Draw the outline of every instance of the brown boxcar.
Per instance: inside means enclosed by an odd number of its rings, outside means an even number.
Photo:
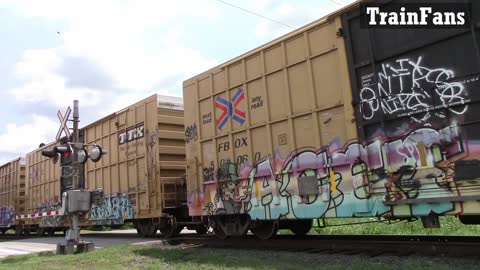
[[[184,123],[183,116],[183,104],[181,98],[153,95],[139,102],[99,120],[83,128],[86,144],[98,144],[109,152],[99,162],[95,163],[88,161],[85,168],[87,189],[103,189],[105,196],[103,204],[93,206],[90,218],[95,224],[106,225],[112,225],[121,224],[125,221],[132,221],[140,234],[152,237],[159,228],[166,235],[172,235],[185,226],[193,224],[189,218],[186,204]]]
[[[301,151],[315,151],[324,146],[340,146],[357,137],[344,39],[341,33],[341,19],[337,16],[330,16],[317,21],[184,82],[185,119],[187,148],[189,211],[192,216],[217,215],[217,222],[227,234],[244,234],[249,225],[248,219],[271,220],[282,216],[294,218],[292,209],[308,196],[300,191],[316,185],[316,180],[309,179],[297,184],[296,179],[287,184],[281,182],[287,161]],[[311,197],[321,193],[318,201],[328,204],[331,198],[329,180],[325,182]],[[279,199],[281,192],[289,192],[296,195],[293,204]],[[351,179],[347,179],[340,184],[351,190]],[[232,218],[224,218],[226,213]]]
[[[40,235],[46,232],[52,234],[57,230],[63,230],[67,224],[65,217],[58,215],[58,211],[61,207],[60,169],[60,157],[54,158],[49,158],[42,155],[42,151],[46,150],[50,150],[55,146],[60,144],[57,142],[53,142],[46,145],[42,146],[26,155],[26,205],[24,215],[22,218],[22,225],[17,228],[17,234],[35,232]]]
[[[0,166],[0,229],[3,234],[10,229],[14,229],[16,221],[15,216],[24,212],[25,208],[25,158],[17,158]]]

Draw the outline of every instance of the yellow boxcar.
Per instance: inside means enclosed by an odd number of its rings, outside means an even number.
[[[81,226],[101,225],[106,226],[116,226],[129,222],[133,222],[139,233],[145,236],[154,236],[159,228],[166,236],[173,236],[186,226],[195,229],[202,224],[198,221],[193,221],[188,215],[185,178],[186,171],[184,133],[183,107],[182,98],[153,95],[147,98],[98,120],[80,129],[80,139],[90,147],[95,144],[100,146],[108,152],[97,162],[88,160],[81,169],[81,182],[87,190],[102,190],[104,197],[98,205],[92,203],[91,212],[81,217]],[[51,150],[61,142],[53,142],[27,154],[27,205],[23,221],[22,232],[52,233],[57,230],[64,230],[69,224],[69,220],[58,212],[61,207],[60,157],[54,158],[43,157],[42,151]],[[200,226],[200,230],[205,230],[204,226]]]
[[[17,158],[0,166],[0,229],[3,235],[8,229],[15,229],[17,221],[15,216],[22,214],[25,210],[25,158]]]
[[[184,82],[185,119],[187,150],[187,178],[189,211],[192,216],[216,215],[215,223],[221,225],[226,234],[243,234],[250,225],[249,220],[271,220],[283,217],[293,219],[298,215],[293,210],[303,213],[325,211],[336,197],[330,190],[330,177],[326,178],[313,194],[309,190],[318,181],[309,176],[300,181],[295,177],[282,181],[289,174],[284,172],[296,165],[291,162],[300,153],[315,155],[321,148],[342,146],[357,137],[344,38],[339,32],[342,25],[340,16],[332,15],[321,19]],[[352,178],[341,181],[333,179],[335,185],[346,192],[352,191]],[[329,173],[325,167],[323,174]],[[292,195],[287,198],[284,193]],[[256,226],[260,229],[260,221]]]
[[[53,142],[42,146],[26,155],[26,205],[24,215],[22,218],[22,226],[18,228],[17,233],[27,235],[34,232],[40,235],[47,233],[51,235],[57,230],[63,230],[67,225],[67,220],[64,216],[60,216],[58,212],[61,207],[60,168],[60,156],[53,158],[49,158],[42,155],[42,151],[49,150],[61,143]]]
[[[90,220],[99,225],[113,225],[122,224],[126,221],[133,221],[140,234],[147,236],[153,236],[158,229],[167,235],[172,235],[185,226],[193,224],[189,219],[186,201],[186,192],[185,177],[186,171],[185,156],[183,105],[181,98],[153,95],[141,101],[97,121],[83,128],[86,143],[99,145],[109,152],[98,162],[87,161],[85,169],[86,183],[86,189],[102,189],[105,195],[103,204],[93,206],[90,215]]]
[[[405,219],[420,218],[425,227],[439,227],[439,215],[458,215],[463,223],[479,224],[480,175],[479,124],[480,106],[478,56],[478,42],[473,28],[388,28],[380,29],[365,26],[365,4],[373,4],[378,1],[359,1],[184,82],[185,119],[187,150],[187,178],[189,211],[192,216],[209,216],[217,236],[241,235],[251,230],[260,238],[269,238],[280,228],[288,228],[296,234],[306,234],[312,226],[312,219],[336,217],[376,217],[388,219]],[[403,1],[390,1],[381,5],[381,9],[400,10]],[[480,12],[480,3],[469,0],[474,15]],[[424,1],[426,5],[435,5],[434,1]]]

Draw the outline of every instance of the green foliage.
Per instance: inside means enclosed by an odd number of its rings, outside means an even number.
[[[327,227],[323,228],[319,227],[315,220],[314,227],[310,232],[310,234],[379,234],[402,235],[469,235],[476,236],[480,235],[480,225],[468,225],[462,224],[455,216],[442,216],[440,219],[441,228],[424,228],[420,220],[418,220],[411,222],[404,221],[390,224],[386,221],[375,223],[359,224],[355,225],[331,226],[332,225],[350,224],[354,223],[378,221],[378,218],[330,218],[326,219],[326,223]]]
[[[0,269],[119,269],[194,269],[198,270],[217,269],[319,269],[327,270],[332,269],[344,270],[357,269],[407,269],[411,270],[424,269],[433,269],[437,270],[450,269],[456,262],[450,259],[424,258],[415,258],[401,259],[393,258],[386,260],[369,259],[361,256],[336,257],[332,259],[329,255],[313,255],[305,257],[296,253],[275,253],[252,251],[193,248],[160,248],[137,245],[115,246],[99,249],[94,252],[72,255],[55,255],[51,252],[9,257],[0,261]],[[465,265],[466,269],[471,269],[473,265]]]

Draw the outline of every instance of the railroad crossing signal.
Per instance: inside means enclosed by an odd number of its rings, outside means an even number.
[[[70,131],[67,125],[68,119],[70,115],[71,111],[71,109],[69,106],[63,116],[60,110],[57,113],[57,115],[61,123],[61,124],[56,136],[57,141],[60,140],[61,136],[64,130],[68,141],[70,137]]]
[[[70,227],[65,236],[65,243],[59,243],[57,246],[57,254],[69,254],[74,253],[76,245],[79,251],[92,251],[94,246],[92,242],[88,242],[80,241],[80,221],[79,216],[90,211],[91,204],[93,200],[98,201],[99,191],[90,191],[84,189],[84,174],[83,167],[88,158],[94,162],[98,162],[103,155],[107,153],[101,146],[95,144],[91,145],[84,144],[80,139],[78,126],[79,120],[79,114],[78,101],[75,99],[73,109],[73,120],[68,120],[72,110],[69,106],[63,116],[59,110],[57,115],[61,123],[56,138],[60,145],[55,146],[52,150],[46,150],[42,151],[42,155],[50,158],[56,158],[60,155],[61,178],[60,183],[62,202],[60,211],[61,215],[68,214],[70,221]],[[68,121],[73,121],[73,137],[67,125]],[[68,140],[60,142],[61,134],[64,132]],[[87,152],[88,145],[92,147],[91,151]]]

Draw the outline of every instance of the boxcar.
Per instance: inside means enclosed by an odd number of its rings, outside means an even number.
[[[0,166],[0,229],[3,235],[8,229],[15,229],[19,221],[15,218],[19,213],[23,213],[25,209],[25,158],[17,158]]]
[[[183,107],[182,99],[157,95],[153,95],[124,109],[99,120],[83,128],[86,144],[98,144],[109,151],[98,163],[87,161],[85,169],[86,189],[102,189],[105,195],[102,205],[93,205],[90,214],[90,220],[99,225],[115,225],[122,224],[126,221],[132,221],[140,234],[144,236],[154,236],[158,229],[167,236],[173,236],[186,226],[196,229],[195,225],[202,225],[194,222],[188,215],[185,178],[186,171],[185,158]]]
[[[40,236],[47,232],[50,236],[56,231],[63,231],[68,225],[68,220],[63,216],[59,215],[59,210],[61,207],[61,192],[60,169],[60,157],[56,158],[48,158],[42,155],[42,151],[46,150],[50,150],[55,146],[60,144],[57,142],[53,142],[46,145],[42,145],[37,149],[26,154],[26,196],[25,211],[19,215],[22,226],[18,226],[17,230],[17,234],[23,234],[27,235],[31,233],[36,233]]]
[[[183,118],[183,106],[181,98],[153,95],[130,106],[87,125],[80,130],[80,140],[89,145],[98,144],[109,153],[96,163],[88,160],[81,169],[80,184],[86,189],[103,191],[103,200],[92,205],[90,213],[81,216],[81,226],[117,226],[131,221],[142,236],[154,236],[159,229],[167,236],[173,236],[186,226],[206,233],[206,227],[201,223],[201,219],[189,218],[186,200],[185,167],[185,152]],[[64,229],[69,225],[68,219],[60,214],[62,184],[60,180],[60,160],[45,157],[40,153],[44,150],[49,150],[60,143],[53,142],[27,154],[27,201],[26,214],[21,217],[25,225],[21,228],[23,233],[37,232],[38,234],[51,233]]]
[[[297,234],[305,234],[310,229],[313,219],[336,217],[381,217],[391,219],[421,218],[425,227],[438,227],[440,215],[458,215],[464,223],[477,223],[480,212],[479,136],[480,110],[478,89],[480,56],[477,27],[450,29],[374,29],[361,26],[361,5],[367,1],[359,1],[184,82],[185,132],[187,146],[187,182],[189,215],[209,217],[218,236],[241,235],[251,229],[259,238],[269,238],[280,228],[288,228]],[[473,26],[479,14],[479,3],[472,1]],[[386,5],[401,4],[407,1],[389,1]]]

